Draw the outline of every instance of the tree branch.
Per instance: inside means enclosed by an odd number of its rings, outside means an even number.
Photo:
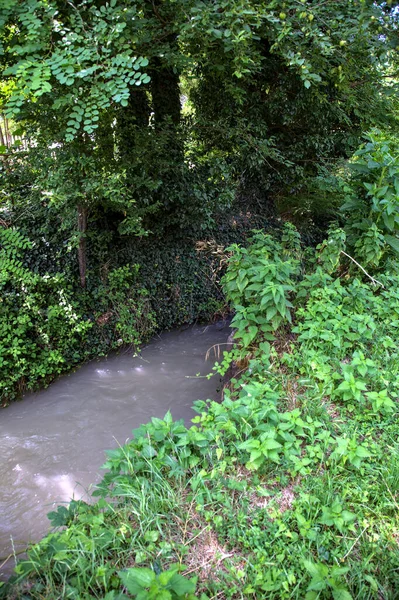
[[[383,288],[385,289],[385,286],[380,282],[371,276],[355,259],[345,252],[346,251],[341,250],[341,253],[348,257],[351,260],[365,273],[367,277],[369,277],[373,284],[374,285],[379,285]]]

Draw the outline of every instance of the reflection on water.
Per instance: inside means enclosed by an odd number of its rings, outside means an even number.
[[[204,361],[206,352],[214,344],[226,342],[229,331],[215,326],[191,328],[182,332],[165,333],[146,347],[140,356],[134,358],[130,351],[87,364],[74,373],[61,378],[45,390],[26,396],[22,402],[15,403],[0,412],[0,564],[12,551],[13,545],[16,552],[25,547],[28,541],[40,539],[48,530],[49,524],[45,515],[60,503],[75,499],[86,498],[92,484],[98,482],[101,477],[100,467],[104,460],[104,450],[125,442],[131,434],[131,430],[146,422],[153,416],[163,417],[169,408],[175,418],[183,418],[188,422],[193,415],[192,402],[198,398],[217,398],[218,379],[195,378],[196,373],[204,375],[210,372],[212,363]],[[12,558],[0,571],[0,578],[9,574],[14,563]]]

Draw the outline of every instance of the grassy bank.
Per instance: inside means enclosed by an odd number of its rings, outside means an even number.
[[[338,260],[327,243],[316,258],[302,252],[297,232],[288,226],[278,240],[258,233],[249,249],[233,246],[223,289],[235,309],[236,347],[219,359],[214,369],[223,373],[233,365],[235,373],[221,403],[197,401],[195,424],[189,429],[166,414],[165,420],[156,419],[134,432],[134,439],[124,447],[108,452],[105,477],[95,493],[100,499],[92,506],[77,501],[49,515],[57,529],[29,551],[28,558],[20,562],[10,583],[0,588],[4,598],[146,599],[205,598],[335,599],[398,599],[399,539],[399,507],[398,414],[399,360],[397,344],[399,321],[399,280],[396,274],[378,273],[378,284],[359,279],[362,272],[344,263],[331,273]]]

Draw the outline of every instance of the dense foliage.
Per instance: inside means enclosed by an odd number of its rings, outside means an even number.
[[[55,529],[21,559],[9,584],[0,584],[0,596],[20,598],[138,599],[251,598],[348,600],[397,597],[398,547],[398,418],[399,360],[397,346],[399,319],[399,147],[397,133],[398,8],[388,0],[284,0],[136,0],[1,0],[0,15],[0,397],[3,405],[85,360],[129,344],[136,348],[156,331],[233,311],[234,348],[220,355],[214,371],[227,379],[222,403],[198,401],[192,428],[167,416],[142,426],[126,446],[109,452],[96,504],[73,502],[49,515]]]
[[[51,249],[37,240],[33,243],[12,228],[0,230],[1,248],[0,253],[0,361],[1,367],[0,396],[4,405],[25,392],[46,384],[59,374],[85,361],[129,344],[135,352],[157,331],[200,320],[205,321],[224,311],[224,304],[218,281],[218,272],[223,255],[218,253],[213,243],[196,249],[192,241],[165,238],[156,244],[151,240],[143,241],[132,248],[126,245],[119,248],[117,260],[102,264],[100,272],[86,292],[82,293],[73,283],[70,261],[51,256]],[[227,239],[244,239],[245,229],[226,230]],[[34,271],[38,258],[49,270],[43,275]],[[43,246],[49,255],[43,257]]]
[[[215,369],[223,373],[232,360],[246,365],[225,390],[223,403],[197,401],[195,424],[188,429],[169,415],[141,427],[126,446],[108,452],[107,473],[95,494],[101,499],[92,506],[77,501],[49,515],[55,527],[67,525],[67,529],[56,531],[30,550],[27,559],[20,562],[9,591],[19,597],[55,597],[61,592],[69,598],[208,598],[217,593],[224,598],[335,598],[395,598],[399,553],[397,545],[398,520],[396,503],[399,364],[396,342],[399,319],[399,281],[396,273],[380,274],[381,285],[376,287],[356,269],[340,277],[330,274],[315,262],[318,257],[303,255],[296,232],[289,226],[280,235],[280,241],[259,232],[247,250],[234,245],[225,281],[226,293],[236,297],[237,345]],[[272,293],[254,299],[253,288],[260,282]],[[283,260],[284,269],[273,272],[271,260]],[[275,311],[271,327],[264,328],[266,313]],[[296,287],[288,284],[295,277]]]
[[[275,207],[307,228],[307,240],[318,242],[347,195],[343,209],[348,250],[356,258],[366,254],[367,263],[377,264],[398,247],[394,213],[397,152],[395,139],[397,28],[398,13],[390,3],[354,0],[330,3],[287,1],[165,1],[84,0],[65,2],[54,0],[3,0],[0,9],[0,106],[1,110],[0,203],[2,286],[0,356],[6,372],[1,385],[5,401],[87,358],[126,343],[137,343],[158,329],[189,321],[217,309],[220,293],[214,286],[215,276],[194,255],[195,240],[214,245],[239,240],[228,217],[254,225],[253,213],[275,217]],[[342,193],[342,164],[358,147],[363,130],[378,125],[385,133],[373,133],[368,145],[351,162],[355,172]],[[11,268],[9,260],[18,260],[18,269]],[[159,247],[159,239],[166,240],[166,250]]]
[[[345,228],[348,244],[353,250],[354,254],[365,264],[375,267],[384,265],[391,255],[398,257],[399,253],[399,216],[398,212],[399,194],[399,143],[397,137],[378,131],[373,131],[368,137],[367,141],[355,154],[350,165],[353,174],[349,182],[349,186],[345,188],[347,199],[341,209],[346,222]]]
[[[175,2],[137,2],[81,0],[76,2],[6,0],[2,5],[0,16],[4,84],[3,91],[6,114],[17,120],[48,157],[44,188],[59,207],[66,203],[81,215],[80,234],[86,230],[88,217],[100,206],[113,207],[124,233],[142,233],[165,220],[184,227],[200,218],[203,225],[211,216],[216,204],[230,204],[233,188],[270,205],[273,195],[298,192],[320,173],[318,169],[352,153],[361,132],[372,124],[392,124],[392,105],[395,101],[396,79],[386,75],[394,63],[398,45],[396,24],[397,14],[388,3],[355,0],[330,3],[221,1],[206,4],[198,0]],[[184,110],[180,103],[184,93]]]

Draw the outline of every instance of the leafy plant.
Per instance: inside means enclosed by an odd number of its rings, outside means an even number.
[[[128,593],[133,595],[138,600],[149,600],[153,599],[166,600],[178,600],[182,599],[193,600],[197,597],[194,594],[196,586],[196,579],[194,578],[189,580],[180,575],[181,565],[171,565],[168,570],[157,574],[152,570],[147,568],[132,568],[119,572],[119,576]]]
[[[324,590],[331,590],[332,596],[335,600],[352,600],[352,596],[349,592],[346,586],[342,582],[342,576],[346,574],[350,569],[347,567],[339,567],[335,566],[330,568],[326,565],[319,563],[314,563],[310,561],[305,561],[304,566],[311,576],[312,579],[307,589],[306,600],[316,600]]]
[[[366,265],[377,267],[382,267],[390,256],[399,259],[399,147],[397,138],[393,135],[376,129],[366,136],[366,141],[354,155],[351,161],[352,176],[345,190],[346,194],[346,200],[341,209],[346,223],[344,228],[348,239],[348,243],[358,260]]]
[[[295,230],[291,226],[287,226],[284,231],[283,238],[280,244],[270,236],[258,231],[255,235],[249,248],[234,246],[229,249],[232,253],[227,271],[222,281],[227,299],[235,305],[236,312],[231,325],[237,329],[235,336],[245,350],[256,340],[274,340],[273,334],[282,324],[291,322],[291,314],[290,310],[293,306],[289,299],[294,289],[293,279],[298,273],[299,264],[296,258],[288,258],[291,252],[298,253],[299,249]],[[287,260],[283,260],[285,251],[288,255]]]
[[[351,512],[344,509],[341,502],[337,499],[328,507],[322,507],[322,516],[319,522],[327,526],[334,526],[342,533],[345,529],[354,530],[352,524],[357,516]]]
[[[367,449],[366,445],[359,443],[356,437],[349,438],[345,436],[337,437],[335,441],[336,446],[331,455],[331,459],[339,459],[344,465],[348,462],[356,468],[360,467],[364,459],[372,456],[372,453]]]

